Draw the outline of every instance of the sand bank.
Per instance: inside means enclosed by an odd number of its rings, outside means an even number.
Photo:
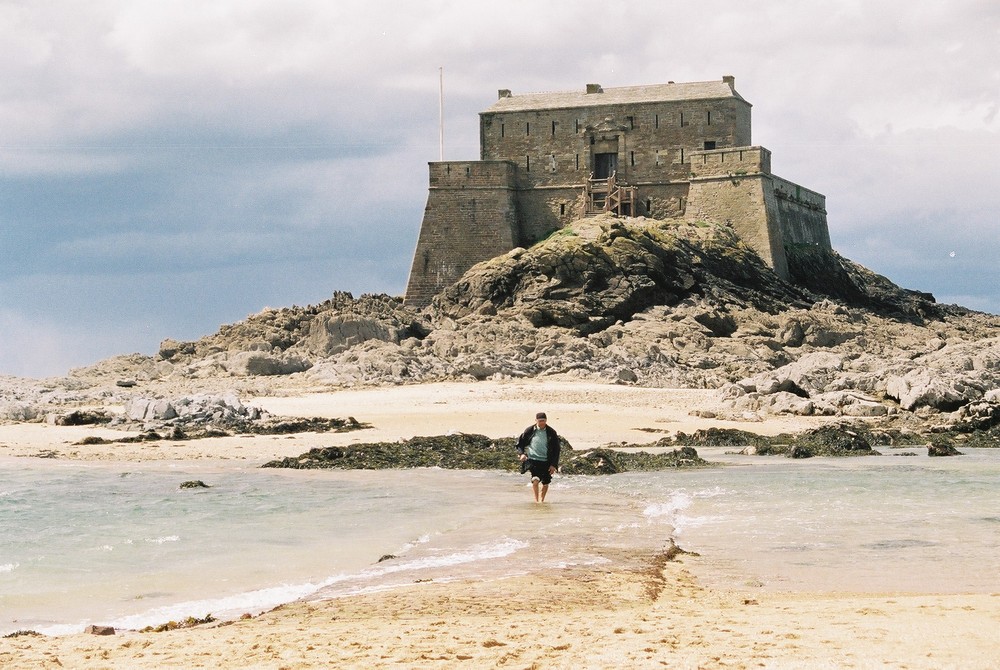
[[[425,583],[398,590],[317,602],[290,604],[253,619],[160,633],[121,633],[105,637],[84,634],[54,638],[24,636],[0,641],[0,668],[378,668],[661,668],[1000,668],[1000,595],[927,596],[784,594],[708,591],[697,584],[697,558],[686,556],[683,562],[661,566],[652,560],[646,572],[569,571],[482,583]]]
[[[483,434],[494,438],[514,436],[533,421],[535,411],[547,411],[550,422],[577,450],[615,443],[648,444],[676,431],[690,432],[715,426],[744,429],[765,434],[800,431],[836,419],[832,417],[775,417],[763,422],[745,422],[695,416],[693,412],[722,412],[715,390],[655,389],[584,382],[527,380],[514,382],[445,383],[364,389],[275,397],[242,398],[243,402],[282,416],[344,418],[351,416],[373,428],[353,432],[270,436],[237,436],[177,442],[173,441],[105,444],[78,444],[86,437],[121,439],[123,432],[94,426],[64,427],[37,423],[0,425],[0,456],[40,456],[89,460],[143,461],[147,460],[238,459],[262,463],[272,459],[301,454],[310,448],[365,442],[393,441],[420,435],[439,435],[455,432]],[[158,389],[159,393],[170,396],[169,389]]]

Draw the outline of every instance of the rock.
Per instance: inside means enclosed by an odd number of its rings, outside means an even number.
[[[126,417],[134,421],[142,421],[167,420],[177,417],[177,413],[173,405],[168,401],[159,399],[135,398],[127,403],[125,407],[125,413]]]
[[[923,368],[919,368],[910,371],[902,376],[891,376],[886,381],[885,393],[888,397],[897,399],[904,410],[912,411],[922,407],[926,407],[945,412],[951,412],[974,400],[981,398],[984,392],[979,386],[956,374]]]
[[[767,406],[773,414],[790,414],[802,416],[808,416],[814,414],[814,403],[807,399],[802,398],[792,393],[784,392],[777,392],[767,397]]]
[[[938,443],[931,442],[927,445],[928,455],[930,457],[941,457],[963,455],[963,454],[950,444]]]
[[[53,425],[66,426],[73,426],[107,424],[112,419],[104,410],[76,410],[67,414],[55,416],[52,421]]]
[[[201,480],[192,480],[190,481],[186,481],[180,484],[179,488],[182,489],[209,488],[211,488]]]
[[[103,636],[115,635],[116,632],[114,628],[115,627],[99,625],[90,625],[85,628],[84,633],[89,634]]]
[[[962,432],[971,432],[975,430],[987,430],[996,426],[1000,425],[1000,399],[995,391],[991,391],[986,394],[982,400],[974,401],[963,407],[958,412],[958,416],[955,428]]]
[[[625,383],[630,384],[638,381],[638,376],[632,370],[625,368],[620,368],[617,373],[617,381],[620,383]]]
[[[0,420],[4,421],[25,422],[30,422],[40,419],[43,415],[37,406],[27,402],[19,401],[7,401],[0,398]]]
[[[855,417],[868,417],[887,416],[888,408],[880,403],[873,397],[858,391],[841,390],[818,394],[814,399],[818,407],[824,408],[828,407],[831,411],[823,411],[824,414],[838,414]]]
[[[857,428],[844,424],[832,424],[809,430],[800,435],[795,436],[791,442],[789,455],[793,458],[804,458],[812,456],[838,456],[879,455],[872,447],[867,435],[867,430],[862,427]]]
[[[273,355],[257,351],[246,351],[231,354],[225,362],[225,366],[232,374],[240,376],[263,376],[288,375],[307,370],[312,366],[311,362],[304,358],[287,354],[279,355]]]
[[[764,395],[781,392],[788,392],[807,398],[827,391],[830,384],[843,370],[845,361],[844,356],[829,352],[811,352],[791,363],[737,382],[745,391],[755,391]]]

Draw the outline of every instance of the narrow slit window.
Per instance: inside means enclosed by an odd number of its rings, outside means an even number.
[[[712,113],[709,109],[709,111],[707,111],[707,125],[711,125],[712,123]]]
[[[634,117],[635,116],[628,116],[627,119],[630,129],[634,129],[635,128]]]
[[[561,216],[565,215],[566,211],[566,207],[565,203],[561,203],[560,206],[560,214]]]
[[[530,122],[526,122],[526,136],[530,136]]]
[[[579,171],[580,167],[580,155],[576,154],[575,158],[576,164],[576,170]]]
[[[557,122],[553,120],[551,124],[551,132],[552,136],[555,136],[556,132],[556,128]]]
[[[467,177],[471,176],[471,166],[466,166],[465,170],[466,174]]]
[[[579,133],[580,129],[579,123],[579,119],[575,119],[575,132],[578,133]]]
[[[634,151],[630,151],[630,162],[631,166],[635,166],[635,153]]]
[[[500,129],[500,134],[501,138],[505,137],[505,125],[502,123],[501,122]]]
[[[652,215],[652,203],[651,199],[647,199],[645,204],[647,213]]]
[[[654,125],[658,130],[659,124],[659,115],[657,114],[655,115],[654,116]]]
[[[684,161],[684,150],[682,147],[680,150],[680,162],[683,163]]]
[[[526,155],[526,161],[525,163],[526,167],[526,171],[530,172],[530,156]]]
[[[681,127],[685,126],[684,117],[684,116],[683,112],[680,112],[680,125]]]

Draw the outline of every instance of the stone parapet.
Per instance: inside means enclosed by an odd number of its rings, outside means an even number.
[[[759,146],[745,146],[711,150],[695,151],[690,154],[690,174],[692,178],[720,176],[727,176],[751,174],[771,174],[771,152],[766,148]]]

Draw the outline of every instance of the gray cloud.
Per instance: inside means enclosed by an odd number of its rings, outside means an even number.
[[[497,88],[530,91],[706,79],[734,73],[740,92],[754,104],[754,141],[773,150],[776,173],[827,194],[833,243],[841,252],[902,284],[980,309],[1000,311],[996,255],[1000,129],[999,9],[989,0],[961,0],[938,6],[900,1],[752,2],[724,0],[707,5],[661,1],[632,3],[623,18],[604,18],[606,3],[595,0],[503,3],[271,0],[99,0],[85,2],[7,3],[0,10],[0,293],[0,373],[53,374],[122,351],[152,352],[163,337],[193,338],[265,306],[319,301],[336,290],[402,292],[426,196],[426,163],[438,157],[438,67],[445,67],[446,158],[478,157],[478,112],[492,104]]]

